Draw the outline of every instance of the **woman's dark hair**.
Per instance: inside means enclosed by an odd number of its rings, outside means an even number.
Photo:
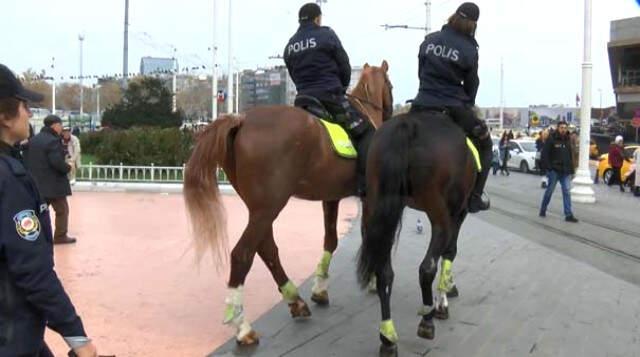
[[[5,119],[12,118],[18,115],[19,110],[21,103],[17,98],[9,97],[0,99],[0,115],[4,115]]]
[[[463,17],[457,13],[455,13],[449,17],[448,21],[448,25],[452,28],[460,33],[474,37],[477,27],[477,22]]]

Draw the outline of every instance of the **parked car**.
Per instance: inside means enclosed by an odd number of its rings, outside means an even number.
[[[599,152],[596,142],[592,139],[590,139],[589,155],[590,159],[598,160]]]
[[[607,185],[613,173],[608,161],[608,154],[604,154],[600,156],[598,168],[596,173],[602,181]],[[621,178],[627,177],[630,171],[633,160],[633,155],[636,149],[640,148],[640,145],[631,145],[624,148],[624,157],[629,159],[629,161],[625,160],[621,169]]]
[[[528,139],[516,139],[509,142],[509,148],[511,157],[508,162],[507,167],[519,169],[522,172],[528,173],[533,171],[535,167],[535,162],[536,150],[535,141]]]

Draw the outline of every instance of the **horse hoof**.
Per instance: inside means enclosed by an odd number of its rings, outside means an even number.
[[[439,306],[435,309],[434,313],[434,317],[437,319],[441,320],[445,320],[449,319],[449,314],[448,307],[445,307]]]
[[[433,340],[435,337],[435,326],[433,322],[433,320],[428,320],[422,319],[418,327],[417,335],[422,338],[430,340]]]
[[[236,342],[238,346],[251,346],[259,344],[259,335],[253,330],[250,331],[250,332],[241,339],[237,339]]]
[[[391,341],[381,334],[379,334],[379,336],[381,343],[379,351],[379,356],[384,357],[393,357],[398,356],[397,348],[397,344]]]
[[[452,285],[454,286],[447,292],[447,298],[455,298],[459,296],[459,292],[456,285]]]
[[[311,297],[311,300],[317,304],[321,306],[325,306],[329,305],[329,298],[328,291],[323,291],[319,293],[313,293]]]
[[[398,353],[397,344],[387,345],[383,343],[380,345],[379,352],[379,356],[382,357],[398,357]]]
[[[289,305],[290,311],[292,318],[305,317],[309,317],[311,316],[311,312],[308,306],[305,301],[300,298],[299,298],[294,302],[290,304]]]

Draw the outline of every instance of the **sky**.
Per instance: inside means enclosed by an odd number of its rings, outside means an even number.
[[[500,105],[500,60],[504,62],[504,98],[506,107],[523,107],[536,104],[556,104],[575,105],[575,97],[580,91],[583,56],[584,0],[476,0],[481,12],[477,37],[480,47],[480,88],[476,104],[484,107]],[[129,72],[138,72],[141,56],[171,57],[175,46],[180,66],[210,66],[214,24],[217,32],[219,63],[226,73],[228,53],[228,1],[233,1],[233,50],[239,69],[252,69],[283,64],[282,60],[268,58],[281,53],[286,43],[297,28],[297,13],[304,0],[130,0]],[[123,49],[124,0],[3,0],[3,18],[0,22],[0,62],[19,73],[29,68],[66,77],[79,75],[79,33],[84,35],[84,73],[94,75],[114,74],[122,71]],[[353,66],[365,64],[378,65],[385,59],[389,62],[395,100],[399,103],[414,97],[418,90],[417,53],[425,32],[418,30],[383,30],[382,24],[424,26],[426,21],[425,0],[328,0],[323,6],[323,24],[332,27],[341,39]],[[615,105],[606,49],[612,20],[640,16],[640,6],[636,0],[593,0],[593,41],[592,45],[593,79],[593,107],[600,106],[600,88],[603,106]],[[431,20],[433,30],[439,29],[462,0],[432,0]],[[217,13],[214,20],[213,1],[217,1]],[[51,57],[55,57],[55,70],[51,70]]]

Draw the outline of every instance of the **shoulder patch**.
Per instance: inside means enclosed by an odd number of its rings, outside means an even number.
[[[23,210],[15,215],[13,218],[16,225],[16,230],[19,236],[24,239],[31,242],[36,241],[39,236],[41,228],[40,223],[35,211],[31,210]]]

